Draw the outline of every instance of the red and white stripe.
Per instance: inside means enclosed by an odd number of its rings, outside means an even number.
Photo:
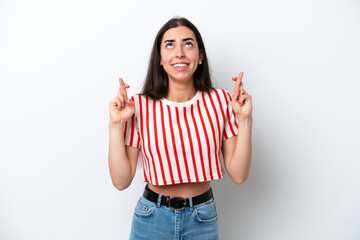
[[[237,119],[231,105],[231,97],[228,91],[221,89],[215,89],[209,93],[200,92],[195,96],[197,99],[188,103],[172,104],[173,102],[160,100],[154,101],[145,96],[137,95],[131,98],[134,100],[136,110],[134,116],[126,123],[124,133],[125,145],[140,148],[143,165],[144,181],[148,181],[156,185],[163,185],[192,182],[201,182],[223,178],[223,170],[220,156],[222,141],[231,137],[237,135]]]

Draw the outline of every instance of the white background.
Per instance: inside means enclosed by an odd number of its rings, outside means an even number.
[[[112,186],[108,170],[108,102],[116,96],[119,76],[131,85],[129,96],[139,92],[145,76],[152,44],[158,30],[167,20],[176,15],[185,16],[196,25],[202,34],[210,61],[214,86],[233,91],[232,77],[244,71],[244,87],[253,97],[254,112],[252,168],[248,180],[242,185],[233,184],[228,178],[213,183],[218,212],[221,239],[266,240],[355,240],[360,239],[360,156],[359,152],[360,120],[360,2],[356,0],[311,0],[287,1],[283,0],[221,1],[100,1],[70,0],[54,1],[38,0],[26,1],[0,0],[0,236],[2,240],[70,240],[128,239],[134,206],[145,186],[139,174],[127,190],[120,192]]]

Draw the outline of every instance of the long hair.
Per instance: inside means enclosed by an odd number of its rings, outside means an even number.
[[[201,36],[198,30],[190,21],[185,18],[173,18],[166,22],[159,31],[154,41],[150,58],[147,74],[144,85],[141,91],[141,94],[149,97],[155,100],[165,97],[168,91],[168,76],[166,72],[160,64],[161,57],[160,52],[161,41],[166,31],[172,28],[183,26],[188,28],[193,31],[199,48],[199,52],[202,51],[203,57],[202,64],[198,65],[198,66],[194,73],[194,85],[196,90],[207,92],[211,91],[213,89],[212,85],[207,57],[204,44]]]

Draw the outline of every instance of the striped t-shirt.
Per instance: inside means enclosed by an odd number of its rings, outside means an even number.
[[[125,145],[133,147],[140,148],[143,167],[143,177],[144,181],[149,182],[155,185],[164,185],[193,182],[201,182],[218,179],[221,179],[223,175],[223,169],[220,157],[222,142],[224,140],[237,135],[237,119],[231,105],[231,97],[228,91],[221,89],[214,89],[209,93],[198,91],[194,97],[190,100],[185,102],[176,102],[170,101],[165,98],[158,100],[153,100],[148,97],[140,95],[136,95],[131,98],[135,103],[135,114],[126,122],[124,133]]]

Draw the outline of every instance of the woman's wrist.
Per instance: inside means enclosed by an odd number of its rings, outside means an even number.
[[[123,129],[125,125],[125,123],[123,122],[114,123],[110,121],[109,123],[109,127],[110,131],[112,129]]]
[[[239,125],[243,125],[247,126],[245,125],[250,125],[251,127],[253,120],[252,116],[247,117],[237,116],[238,122]]]

